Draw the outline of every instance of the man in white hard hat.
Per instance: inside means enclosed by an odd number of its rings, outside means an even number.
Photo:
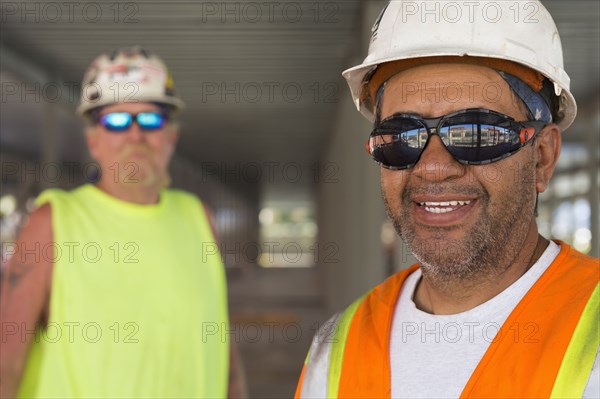
[[[101,176],[96,185],[87,184],[72,191],[47,190],[36,200],[39,206],[30,216],[17,241],[17,251],[11,258],[2,289],[1,397],[7,397],[194,397],[211,398],[243,396],[243,384],[228,342],[219,331],[227,327],[228,317],[225,273],[221,257],[202,254],[203,244],[215,241],[208,215],[202,203],[192,194],[166,188],[169,179],[167,170],[178,136],[175,114],[185,106],[175,95],[171,75],[161,59],[137,46],[99,55],[85,73],[78,113],[85,118],[89,150],[100,166]]]
[[[501,398],[600,397],[597,349],[599,345],[599,260],[580,254],[564,242],[547,240],[538,233],[535,218],[537,195],[547,188],[560,151],[561,134],[575,119],[576,107],[563,66],[560,38],[550,14],[539,1],[526,2],[537,10],[534,21],[515,20],[514,7],[522,6],[521,2],[423,2],[391,1],[374,25],[369,54],[363,64],[344,72],[358,109],[375,124],[368,141],[368,152],[381,167],[381,185],[388,216],[419,263],[396,274],[332,318],[314,338],[295,396],[301,398]],[[462,7],[462,12],[435,22],[414,11],[420,4],[429,10]],[[483,12],[492,6],[498,12],[493,20]]]

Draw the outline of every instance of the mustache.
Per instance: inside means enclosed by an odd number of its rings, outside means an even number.
[[[403,200],[409,202],[412,197],[419,195],[463,195],[477,197],[487,197],[487,193],[481,186],[466,186],[453,183],[439,183],[435,184],[414,186],[406,186],[403,193]]]
[[[118,157],[126,157],[132,154],[132,153],[141,152],[145,154],[146,155],[152,155],[152,151],[151,150],[147,145],[143,144],[131,144],[126,146],[122,149],[118,155],[120,156]]]

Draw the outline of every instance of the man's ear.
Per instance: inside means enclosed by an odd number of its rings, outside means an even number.
[[[549,124],[542,129],[538,134],[535,144],[536,160],[536,189],[538,193],[544,192],[547,188],[550,180],[553,173],[560,153],[561,143],[561,137],[559,127],[555,124]]]

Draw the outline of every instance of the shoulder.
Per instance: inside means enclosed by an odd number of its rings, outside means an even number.
[[[52,209],[50,204],[44,204],[35,209],[27,216],[22,225],[13,248],[9,248],[11,254],[9,263],[16,267],[21,264],[51,264],[45,256],[40,256],[40,249],[52,244],[53,240],[52,217]]]
[[[321,362],[329,357],[331,344],[338,342],[337,335],[340,329],[339,322],[343,312],[338,312],[318,327],[318,328],[314,335],[306,361],[309,364],[313,364]]]
[[[590,273],[596,275],[596,280],[598,280],[598,270],[600,267],[600,259],[594,258],[578,251],[566,243],[559,241],[555,242],[559,244],[561,249],[559,254],[555,260],[555,262],[561,263],[571,271],[577,271],[585,274]]]
[[[41,238],[46,236],[50,237],[48,241],[51,241],[52,229],[52,204],[47,202],[39,206],[29,214],[21,230],[21,238],[27,239],[32,236]]]
[[[353,341],[353,346],[362,344],[364,337],[378,339],[383,337],[385,326],[391,323],[391,316],[401,288],[408,276],[417,269],[419,265],[415,265],[396,273],[353,302],[343,310],[335,314],[320,326],[313,339],[307,360],[307,375],[314,373],[313,368],[326,363],[325,359],[329,359],[331,351],[336,349],[339,342],[344,348],[351,329],[355,332],[354,339],[357,335],[363,338]],[[359,321],[360,326],[352,322],[355,318]]]
[[[62,199],[69,194],[67,191],[60,189],[48,189],[41,192],[35,201],[36,205],[41,206],[45,204],[54,202],[54,201]]]
[[[343,322],[348,323],[355,313],[366,307],[370,313],[374,312],[376,308],[381,307],[388,309],[393,308],[398,298],[400,291],[408,276],[418,269],[419,265],[415,264],[407,268],[402,270],[392,275],[357,299],[344,309],[330,318],[326,324],[338,324]]]
[[[85,184],[74,189],[69,191],[57,188],[47,189],[41,192],[38,196],[35,201],[36,205],[40,206],[49,203],[54,204],[58,204],[79,199],[89,194],[93,189],[92,184]]]
[[[365,313],[369,313],[369,318],[376,316],[381,312],[388,312],[395,305],[402,286],[410,274],[418,268],[418,265],[414,265],[408,268],[394,274],[362,296],[357,299],[343,310],[335,314],[325,323],[320,328],[317,332],[315,339],[317,341],[323,341],[328,335],[337,334],[342,330],[349,328],[352,320],[357,313],[361,313],[361,318]]]
[[[370,292],[366,295],[365,300],[372,301],[378,303],[382,303],[388,306],[394,306],[396,302],[399,293],[404,283],[410,274],[411,274],[419,268],[419,264],[413,264],[412,266],[397,272],[389,277],[383,282],[377,286]]]

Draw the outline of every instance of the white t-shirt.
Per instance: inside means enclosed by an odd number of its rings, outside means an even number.
[[[451,315],[432,315],[416,308],[413,298],[416,286],[422,274],[420,269],[408,276],[402,288],[393,318],[390,345],[391,382],[392,398],[458,398],[476,367],[507,317],[537,280],[546,270],[559,253],[560,247],[552,241],[535,264],[517,281],[493,298],[474,308],[462,313]],[[518,339],[535,339],[536,330],[534,325],[526,324],[507,329],[508,334],[519,334]],[[592,397],[598,397],[600,393],[595,394],[600,388],[587,385],[586,394],[593,391]],[[598,373],[598,358],[596,358],[595,370],[589,381],[593,381]]]

